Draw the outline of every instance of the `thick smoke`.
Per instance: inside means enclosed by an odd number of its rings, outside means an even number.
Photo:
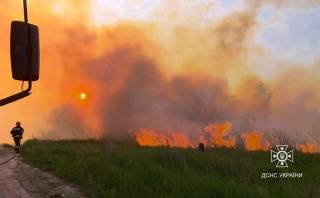
[[[83,122],[81,117],[77,111],[71,106],[73,105],[64,105],[56,109],[52,112],[51,111],[51,115],[49,119],[50,123],[54,126],[53,130],[48,131],[48,133],[42,138],[57,139],[64,138],[71,139],[78,138],[83,139],[88,137],[87,132],[88,134],[89,130],[88,126]]]
[[[182,75],[176,75],[168,80],[158,68],[160,67],[147,56],[135,55],[137,48],[131,49],[124,47],[126,49],[118,49],[107,55],[90,66],[89,75],[92,79],[101,85],[101,91],[105,93],[100,98],[98,103],[105,132],[120,134],[137,131],[142,128],[164,131],[175,131],[186,132],[190,134],[194,133],[212,123],[220,123],[226,121],[230,121],[234,124],[234,128],[239,131],[253,130],[256,125],[263,125],[269,117],[270,109],[271,94],[267,87],[258,79],[254,78],[249,78],[243,83],[239,89],[240,94],[237,97],[231,94],[226,81],[221,79],[206,77],[198,77]],[[110,91],[108,87],[117,87],[115,91]],[[96,78],[96,70],[101,75],[100,78]],[[113,57],[122,57],[116,60]]]
[[[142,128],[153,129],[163,131],[168,131],[172,130],[192,133],[211,122],[218,122],[229,119],[232,111],[231,107],[232,103],[226,89],[225,82],[213,79],[203,79],[195,80],[187,76],[176,76],[167,81],[164,76],[159,70],[157,65],[146,57],[134,57],[137,59],[127,66],[120,60],[119,64],[108,64],[104,72],[108,73],[113,71],[113,78],[121,79],[123,83],[115,92],[110,95],[107,94],[100,99],[99,104],[103,104],[101,108],[101,113],[103,118],[104,128],[111,133],[123,133],[136,131]],[[107,82],[104,86],[114,86],[112,82]],[[102,62],[96,67],[101,67],[106,63]],[[127,58],[122,53],[122,57]],[[107,81],[102,81],[98,83],[103,83]],[[114,70],[120,70],[115,73]]]
[[[258,11],[267,2],[248,1],[247,7],[242,11],[238,11],[226,16],[217,22],[205,28],[182,26],[167,27],[163,25],[129,23],[100,28],[99,33],[93,32],[72,32],[66,41],[70,47],[74,45],[73,51],[64,60],[69,63],[67,69],[69,74],[73,72],[73,77],[65,76],[68,88],[72,89],[81,83],[86,84],[95,97],[90,106],[90,116],[99,121],[98,128],[99,134],[111,134],[122,135],[135,132],[141,129],[147,129],[165,132],[176,131],[186,133],[191,135],[213,123],[221,123],[228,121],[232,123],[232,132],[237,134],[247,131],[254,131],[267,132],[281,129],[291,134],[297,141],[313,139],[318,142],[320,126],[318,122],[319,118],[319,81],[316,74],[319,70],[318,64],[308,69],[303,68],[297,69],[293,66],[289,66],[290,70],[283,72],[271,80],[263,80],[257,76],[248,61],[248,56],[256,47],[251,43],[259,26],[256,19]],[[86,123],[86,116],[82,112],[81,108],[74,108],[65,105],[51,113],[51,119],[54,130],[66,132],[79,131],[81,137],[83,132],[93,130]],[[99,53],[93,53],[95,49],[99,49]],[[79,40],[87,46],[79,44]],[[66,120],[70,120],[66,126]]]
[[[155,4],[155,10],[143,14],[139,12],[127,16],[125,12],[135,6],[137,1],[130,1],[131,5],[123,9],[127,19],[113,12],[106,17],[97,21],[106,20],[101,27],[95,24],[94,13],[104,12],[103,7],[91,8],[97,1],[79,0],[65,1],[59,0],[55,1],[35,0],[30,2],[30,22],[39,25],[41,33],[41,78],[39,83],[35,84],[32,96],[26,99],[2,109],[1,128],[8,131],[17,120],[22,121],[26,129],[26,138],[39,136],[37,132],[48,127],[50,132],[43,136],[53,138],[74,138],[95,137],[112,133],[121,135],[134,132],[142,128],[167,132],[173,130],[191,135],[211,124],[228,122],[232,124],[231,132],[237,134],[247,131],[271,132],[286,131],[294,141],[319,141],[320,95],[319,60],[311,67],[294,66],[270,61],[274,68],[279,68],[272,79],[261,78],[256,72],[260,65],[259,61],[253,65],[249,58],[253,57],[258,61],[267,59],[261,46],[256,46],[254,38],[262,25],[257,18],[259,11],[269,4],[280,12],[282,8],[297,9],[307,9],[320,5],[318,0],[303,1],[279,0],[247,0],[243,7],[223,16],[216,17],[218,3],[214,0],[206,2],[177,0],[174,2],[165,0]],[[0,75],[3,88],[0,93],[4,96],[20,88],[20,83],[13,82],[10,78],[9,40],[10,21],[23,19],[21,1],[4,0],[0,5],[1,11],[1,63],[4,67]],[[79,94],[82,90],[88,94],[87,101],[79,101]],[[146,10],[150,8],[140,8]]]

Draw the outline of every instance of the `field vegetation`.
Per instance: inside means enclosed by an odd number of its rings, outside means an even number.
[[[122,197],[161,197],[165,198],[170,197],[174,198],[183,197],[215,197],[219,198],[228,197],[286,197],[290,198],[315,197],[320,197],[320,155],[303,154],[295,151],[295,162],[289,164],[289,168],[275,168],[275,164],[270,163],[270,152],[250,152],[242,150],[228,149],[211,149],[203,153],[193,149],[184,149],[161,147],[141,147],[130,141],[121,142],[117,141],[93,140],[75,140],[49,141],[29,140],[23,146],[22,156],[25,162],[56,175],[80,187],[89,197],[97,198]],[[261,173],[288,172],[304,173],[302,178],[277,178],[261,179]]]

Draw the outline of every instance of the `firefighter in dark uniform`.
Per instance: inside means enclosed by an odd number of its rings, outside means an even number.
[[[21,140],[23,137],[24,130],[21,126],[21,123],[20,122],[16,122],[16,127],[15,127],[11,130],[11,134],[14,140],[15,144],[15,152],[18,153],[20,152],[20,144]]]

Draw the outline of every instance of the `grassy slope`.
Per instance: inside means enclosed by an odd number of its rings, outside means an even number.
[[[99,141],[27,141],[24,146],[22,156],[26,162],[51,172],[68,181],[78,184],[91,197],[193,197],[300,197],[320,197],[320,155],[305,155],[295,152],[295,163],[286,169],[276,169],[269,161],[269,152],[248,152],[236,150],[217,149],[203,154],[191,149],[144,148],[129,144],[113,143],[107,147]],[[261,172],[281,172],[303,172],[303,179],[261,179]]]

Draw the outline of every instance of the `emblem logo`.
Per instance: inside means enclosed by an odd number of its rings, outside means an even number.
[[[294,156],[293,150],[289,151],[287,151],[288,147],[288,145],[276,145],[277,151],[272,150],[270,151],[271,155],[271,163],[277,161],[277,163],[276,167],[279,168],[284,168],[288,167],[287,161],[292,162],[293,162]]]

